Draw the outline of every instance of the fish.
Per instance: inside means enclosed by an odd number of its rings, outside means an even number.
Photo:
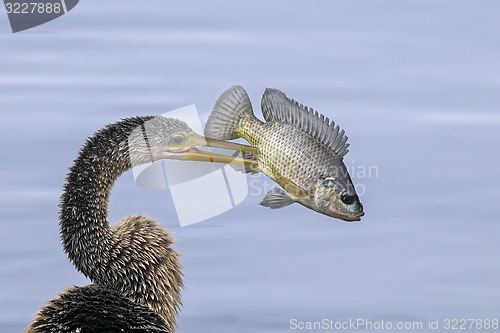
[[[296,202],[308,208],[325,215],[346,221],[360,221],[364,213],[362,205],[343,160],[348,151],[347,137],[344,130],[321,114],[289,98],[279,89],[266,88],[261,101],[261,107],[265,123],[254,115],[251,102],[244,88],[236,84],[225,91],[217,100],[204,128],[205,137],[220,140],[233,140],[239,138],[245,139],[251,146],[256,147],[257,151],[242,151],[244,159],[257,161],[255,164],[240,167],[240,171],[250,173],[262,172],[282,187],[274,188],[265,195],[261,205],[273,209],[285,207]]]

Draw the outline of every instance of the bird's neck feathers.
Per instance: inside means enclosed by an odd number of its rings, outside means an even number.
[[[175,320],[180,304],[180,290],[182,286],[182,274],[177,252],[169,246],[174,242],[169,233],[154,220],[141,215],[125,218],[111,227],[107,221],[109,196],[113,185],[119,176],[131,167],[128,150],[128,141],[130,134],[144,123],[149,117],[124,119],[104,128],[91,137],[82,148],[68,174],[61,199],[60,212],[60,230],[64,249],[77,269],[97,284],[114,289],[135,301],[147,305],[163,317],[172,332],[175,328]]]
[[[107,221],[109,196],[113,185],[119,176],[130,168],[127,149],[127,139],[134,126],[140,126],[145,121],[140,118],[132,118],[107,126],[88,138],[78,155],[68,173],[61,198],[60,213],[60,230],[64,248],[78,270],[93,280],[98,278],[106,273],[106,264],[110,260],[109,255],[114,239],[111,229]]]

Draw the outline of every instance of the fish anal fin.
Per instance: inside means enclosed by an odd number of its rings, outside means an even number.
[[[277,209],[285,207],[295,202],[294,198],[284,190],[280,188],[274,188],[268,192],[264,198],[260,205],[273,209]]]
[[[255,174],[261,172],[260,168],[256,165],[249,165],[233,164],[229,164],[234,170],[239,172]],[[231,156],[236,157],[240,157],[244,159],[254,161],[257,163],[257,160],[252,152],[248,151],[237,151]]]

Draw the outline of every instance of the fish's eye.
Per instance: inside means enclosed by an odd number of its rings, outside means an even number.
[[[176,144],[180,144],[184,142],[185,140],[185,136],[181,134],[177,134],[172,137],[172,141]]]
[[[330,179],[329,179],[322,181],[322,186],[326,188],[333,188],[334,186],[334,181]]]
[[[353,204],[356,198],[354,195],[348,195],[344,194],[341,196],[341,200],[344,204],[348,205]]]

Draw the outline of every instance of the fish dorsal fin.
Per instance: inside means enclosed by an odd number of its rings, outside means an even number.
[[[342,159],[348,152],[348,148],[347,137],[344,131],[332,121],[312,109],[305,106],[287,97],[284,93],[277,89],[267,88],[262,98],[261,105],[263,115],[266,121],[272,121],[276,122],[287,123],[305,132],[325,145]]]

